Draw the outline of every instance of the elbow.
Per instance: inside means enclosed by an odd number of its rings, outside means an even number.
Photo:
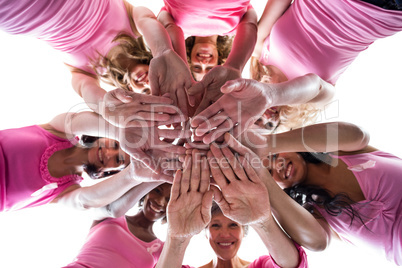
[[[356,125],[350,123],[344,122],[340,122],[339,128],[344,129],[344,133],[346,140],[347,140],[345,149],[347,149],[347,151],[355,151],[363,149],[367,147],[369,143],[370,139],[370,136],[368,132],[367,132],[362,128]]]

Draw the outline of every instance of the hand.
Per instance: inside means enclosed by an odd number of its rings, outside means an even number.
[[[208,144],[214,141],[229,131],[232,131],[234,137],[237,137],[254,123],[269,107],[272,101],[266,92],[264,84],[248,79],[237,79],[237,80],[227,82],[220,90],[225,94],[213,104],[192,119],[191,126],[195,128],[195,136],[203,136],[203,142]]]
[[[198,155],[196,150],[194,150],[192,156],[187,156],[184,165],[184,172],[177,171],[173,183],[170,200],[167,207],[168,229],[169,236],[178,238],[192,236],[204,229],[211,219],[211,210],[213,194],[212,190],[208,190],[210,174],[209,167],[206,158]]]
[[[208,159],[210,166],[212,175],[216,183],[220,187],[221,192],[213,188],[214,192],[215,200],[222,210],[225,215],[231,219],[242,224],[254,224],[266,221],[271,215],[270,205],[268,191],[256,172],[253,167],[254,162],[250,162],[243,156],[235,155],[226,145],[220,148],[214,143],[208,155]]]
[[[177,138],[190,138],[191,134],[191,131],[170,129],[159,129],[155,127],[151,128],[129,128],[119,129],[119,140],[121,148],[135,159],[140,161],[153,171],[157,173],[163,172],[159,159],[154,157],[155,155],[159,156],[164,152],[179,156],[180,155],[184,155],[186,150],[183,146],[174,145],[161,140],[160,138],[174,139]]]
[[[162,172],[158,174],[155,173],[150,169],[145,164],[138,160],[131,158],[130,171],[130,176],[138,181],[145,182],[149,182],[162,181],[172,183],[173,181],[173,176],[175,171],[182,168],[182,163],[178,159],[171,154],[163,152],[156,150],[150,150],[153,152],[146,152],[152,157],[156,160],[158,164],[161,168]]]
[[[192,96],[197,95],[203,92],[203,98],[197,109],[194,114],[196,115],[200,113],[204,110],[214,102],[218,100],[222,95],[221,88],[227,81],[236,79],[241,77],[241,72],[234,68],[223,65],[224,66],[216,66],[205,75],[201,81],[195,84],[188,90],[188,94]],[[190,98],[190,105],[195,106],[194,98]]]
[[[107,92],[104,97],[103,102],[103,107],[99,110],[104,119],[116,126],[121,127],[149,127],[161,125],[165,125],[170,123],[179,122],[183,120],[179,110],[175,106],[171,105],[173,101],[168,98],[124,91],[123,89],[117,88],[117,89]]]
[[[188,115],[187,107],[188,99],[186,91],[191,86],[194,81],[187,65],[173,50],[167,50],[159,56],[152,59],[150,63],[149,71],[150,87],[153,95],[159,96],[168,93],[176,106],[180,108],[184,115]]]

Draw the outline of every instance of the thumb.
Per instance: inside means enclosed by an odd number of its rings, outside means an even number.
[[[196,94],[203,93],[205,91],[205,87],[202,82],[198,82],[194,84],[189,88],[188,88],[187,92],[189,96],[198,95]]]
[[[235,91],[239,91],[243,89],[244,83],[244,79],[237,79],[235,80],[231,80],[226,82],[221,88],[221,92],[225,94],[225,93],[229,93]]]

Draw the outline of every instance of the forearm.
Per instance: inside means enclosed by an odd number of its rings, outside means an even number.
[[[257,40],[253,55],[258,58],[261,56],[262,48],[263,44],[265,40],[269,35],[274,24],[287,9],[290,5],[292,1],[290,0],[268,0],[266,4],[265,8],[258,22],[258,29]]]
[[[299,253],[292,240],[283,232],[274,219],[271,215],[268,219],[262,222],[256,224],[250,225],[257,233],[263,242],[267,249],[270,255],[280,267],[286,268],[288,267],[292,268],[297,266],[299,262]]]
[[[170,14],[166,11],[162,11],[158,16],[158,19],[162,25],[163,25],[167,32],[169,36],[174,50],[186,64],[188,64],[187,59],[186,49],[184,35],[182,29],[178,26],[176,24]]]
[[[85,112],[71,113],[67,113],[61,114],[55,117],[49,124],[56,130],[61,132],[66,133],[67,136],[71,135],[71,137],[82,135],[86,135],[100,137],[105,137],[116,140],[119,140],[119,128],[107,122],[103,117],[96,113],[87,111]]]
[[[135,23],[139,31],[144,37],[151,50],[154,57],[160,56],[164,51],[169,50],[174,50],[168,33],[161,23],[159,23],[154,14],[148,8],[142,7],[135,7],[133,13]]]
[[[269,135],[267,136],[268,144],[267,148],[271,153],[290,152],[324,152],[347,151],[355,151],[363,149],[368,145],[369,139],[369,134],[354,124],[343,122],[331,122],[312,125],[297,129],[282,133]]]
[[[328,245],[330,240],[330,236],[327,232],[314,217],[308,211],[293,200],[278,186],[271,176],[270,178],[261,178],[269,191],[271,210],[279,223],[290,237],[294,241],[310,250],[316,251],[325,249]]]
[[[103,207],[95,209],[95,220],[101,220],[108,217],[112,217],[116,218],[125,215],[126,212],[139,202],[140,199],[150,191],[157,186],[164,182],[144,182],[132,188],[122,196],[115,201]]]
[[[245,65],[251,56],[254,48],[257,37],[257,16],[254,9],[249,9],[240,22],[237,28],[236,35],[234,39],[231,51],[224,65],[226,65],[236,69],[242,72]]]
[[[58,196],[57,202],[76,208],[84,210],[89,209],[95,208],[99,208],[107,205],[118,199],[133,187],[141,183],[131,178],[130,169],[130,165],[122,171],[118,173],[110,178],[104,180],[91,186],[79,188],[73,191],[67,193],[63,195]]]
[[[159,259],[157,264],[154,268],[181,268],[184,257],[185,252],[188,245],[192,237],[175,238],[168,235]]]
[[[320,77],[314,74],[307,74],[282,83],[274,84],[266,84],[266,89],[272,97],[272,106],[291,105],[310,103],[314,104],[319,105],[327,104],[333,97],[335,93],[335,87],[321,79]]]
[[[72,86],[77,93],[81,96],[89,107],[95,112],[100,113],[101,111],[101,105],[103,101],[104,96],[106,93],[106,91],[100,87],[99,80],[84,74],[72,72]]]

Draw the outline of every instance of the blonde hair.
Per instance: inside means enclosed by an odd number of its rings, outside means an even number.
[[[99,53],[99,58],[92,63],[94,71],[101,80],[106,83],[124,89],[128,91],[132,91],[131,87],[131,81],[129,69],[133,63],[149,65],[152,58],[152,53],[147,47],[142,37],[135,38],[125,33],[120,33],[111,41],[118,43],[116,46],[112,47],[107,56],[104,56]]]
[[[303,126],[311,124],[316,122],[318,117],[320,113],[320,109],[311,104],[301,104],[297,105],[285,105],[280,107],[279,112],[279,125],[275,127],[274,132],[278,132],[287,131],[291,129],[299,128]],[[270,80],[271,75],[269,69],[264,65],[255,57],[251,57],[250,62],[250,78],[260,82],[266,82]]]

